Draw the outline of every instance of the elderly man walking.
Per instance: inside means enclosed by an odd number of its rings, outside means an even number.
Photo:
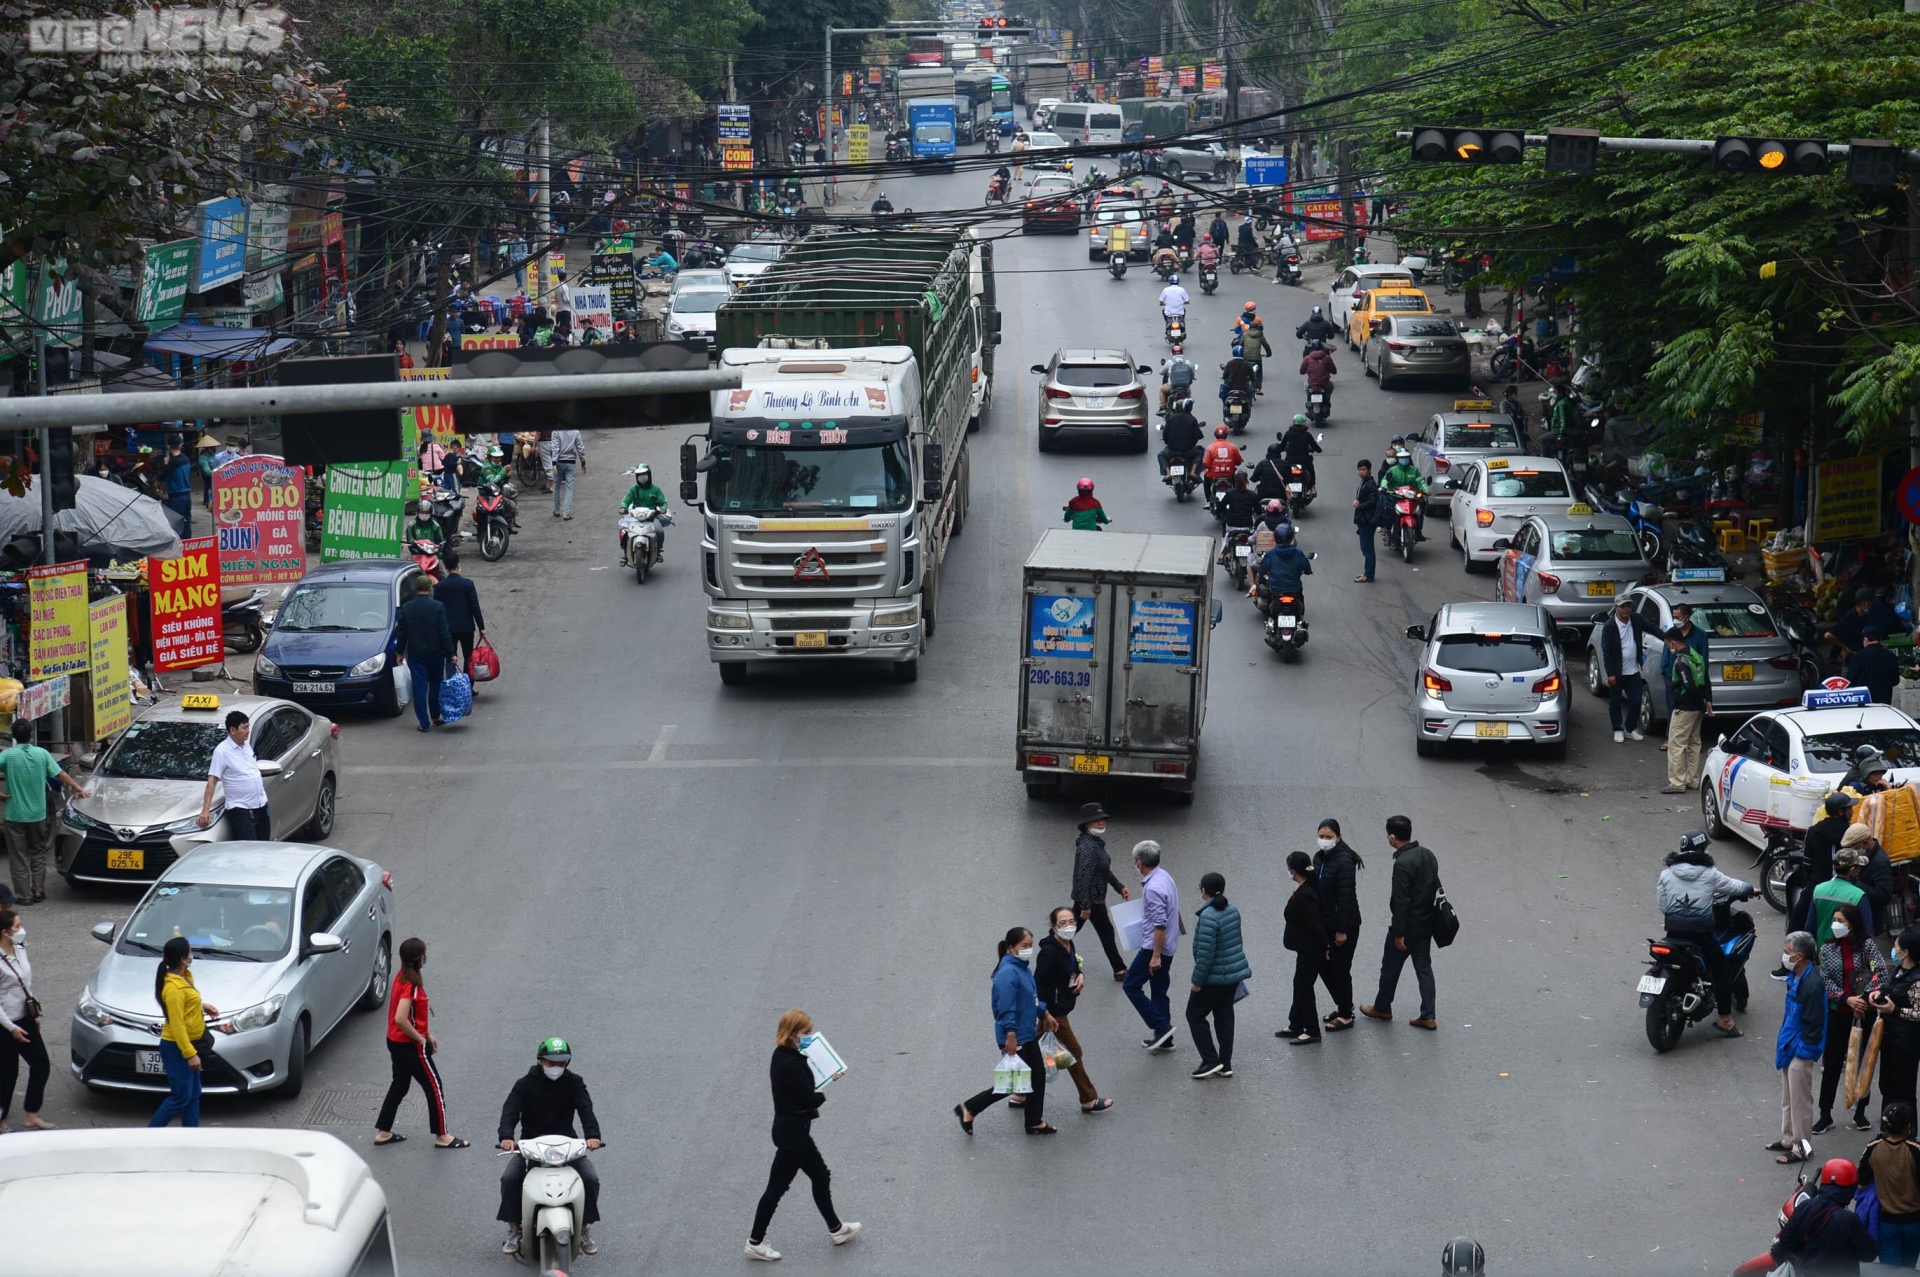
[[[1784,1165],[1806,1161],[1813,1153],[1810,1139],[1814,1116],[1814,1080],[1823,1051],[1826,1028],[1826,996],[1824,982],[1814,960],[1818,948],[1812,933],[1797,930],[1786,937],[1783,947],[1783,963],[1789,971],[1783,1022],[1776,1042],[1776,1067],[1782,1074],[1782,1138],[1768,1147],[1781,1153],[1775,1160]]]
[[[1142,878],[1144,945],[1132,960],[1122,987],[1150,1031],[1141,1044],[1151,1051],[1168,1051],[1174,1043],[1169,994],[1171,962],[1177,951],[1181,925],[1178,890],[1171,875],[1161,865],[1161,846],[1154,840],[1144,840],[1136,844],[1132,852],[1135,866]]]

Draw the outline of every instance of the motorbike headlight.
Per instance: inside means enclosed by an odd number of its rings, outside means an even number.
[[[707,624],[711,628],[746,630],[751,628],[751,618],[744,613],[714,610],[709,610],[707,614]]]
[[[232,1034],[264,1028],[276,1022],[284,1006],[286,998],[284,994],[277,994],[264,1001],[231,1014],[213,1026],[226,1034]]]
[[[85,1021],[97,1027],[106,1028],[114,1022],[114,1017],[94,998],[89,987],[82,994],[75,1007],[75,1015]]]
[[[280,678],[281,670],[275,663],[262,654],[256,659],[255,672],[257,676],[269,678]]]
[[[369,676],[379,673],[385,668],[387,660],[387,653],[381,651],[355,665],[349,672],[350,676]]]

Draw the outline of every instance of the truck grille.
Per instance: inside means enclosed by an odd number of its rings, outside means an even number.
[[[745,595],[797,597],[826,592],[838,594],[879,592],[890,585],[884,533],[847,532],[742,531],[729,533],[730,569]],[[795,575],[796,565],[811,550],[825,570],[825,577]]]
[[[776,633],[790,633],[814,631],[850,630],[854,620],[853,616],[804,613],[797,615],[782,615],[769,618],[769,628]]]

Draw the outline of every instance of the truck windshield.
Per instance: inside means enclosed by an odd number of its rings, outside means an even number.
[[[911,508],[911,465],[906,442],[898,441],[878,446],[839,449],[810,447],[797,449],[716,445],[707,487],[707,504],[714,510],[733,513],[771,513],[813,511],[854,511],[901,512]]]
[[[914,126],[914,136],[918,141],[935,144],[944,144],[954,142],[954,131],[951,125],[941,124],[919,124]]]

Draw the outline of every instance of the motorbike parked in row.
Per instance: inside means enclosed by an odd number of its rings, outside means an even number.
[[[672,522],[669,511],[639,506],[627,508],[620,519],[619,538],[623,565],[634,572],[638,583],[644,584],[650,571],[661,562],[661,525]]]
[[[258,650],[263,643],[265,630],[264,609],[269,590],[263,587],[257,587],[250,590],[245,597],[222,604],[222,621],[224,645],[235,652],[248,653]]]

